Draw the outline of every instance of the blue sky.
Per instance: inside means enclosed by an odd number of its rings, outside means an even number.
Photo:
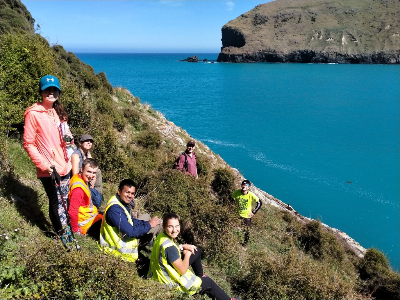
[[[52,44],[60,44],[68,51],[79,53],[87,52],[110,53],[182,53],[186,52],[207,53],[219,53],[221,45],[221,29],[223,25],[258,5],[269,1],[228,1],[224,0],[216,1],[209,0],[201,1],[171,0],[163,1],[49,1],[23,0],[22,2],[27,8],[40,26],[38,32]]]

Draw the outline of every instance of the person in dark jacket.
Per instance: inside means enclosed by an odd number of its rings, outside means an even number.
[[[161,219],[157,217],[154,217],[148,220],[140,220],[133,217],[131,210],[135,195],[136,186],[132,179],[124,179],[119,186],[117,194],[110,199],[105,210],[100,235],[100,245],[106,253],[114,254],[118,256],[121,255],[122,259],[134,262],[138,257],[139,238],[146,236],[149,232],[152,235],[151,229],[155,227],[161,223]]]

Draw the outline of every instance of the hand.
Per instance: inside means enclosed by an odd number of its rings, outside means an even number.
[[[197,247],[193,245],[189,244],[183,244],[182,247],[184,250],[184,251],[186,250],[190,252],[190,253],[194,255],[195,253],[196,250],[197,252]]]
[[[185,250],[185,248],[182,252],[185,257],[188,256],[189,258],[191,254],[192,256],[192,252],[189,250]]]
[[[51,168],[55,166],[49,166],[47,169],[48,174],[51,176],[53,172],[53,168]]]
[[[248,215],[249,218],[250,216],[250,218],[254,216],[254,215],[251,211]]]
[[[93,189],[95,185],[96,180],[96,176],[94,176],[89,182],[89,188],[92,188]]]
[[[153,217],[153,218],[149,220],[149,225],[150,223],[151,228],[153,228],[161,223],[161,219],[158,217]]]

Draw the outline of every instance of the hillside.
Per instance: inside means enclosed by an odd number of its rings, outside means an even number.
[[[77,237],[82,248],[80,252],[66,252],[53,232],[48,213],[48,201],[31,161],[22,147],[23,113],[28,106],[39,100],[36,84],[44,74],[53,74],[60,79],[63,91],[60,100],[67,110],[69,123],[75,138],[85,132],[91,134],[95,140],[93,155],[99,161],[103,176],[105,201],[115,194],[119,180],[129,177],[139,183],[136,205],[141,211],[160,216],[165,212],[174,211],[182,217],[182,241],[198,245],[203,250],[206,273],[230,294],[240,295],[244,299],[361,299],[398,299],[400,295],[400,275],[392,271],[385,255],[376,249],[364,249],[340,231],[332,229],[317,221],[304,218],[287,205],[255,187],[253,191],[266,203],[253,219],[250,242],[246,252],[240,245],[243,235],[230,195],[242,179],[242,174],[233,169],[201,142],[196,142],[199,176],[197,180],[172,169],[174,160],[191,136],[184,130],[176,126],[129,91],[111,86],[104,73],[95,74],[93,68],[59,45],[50,46],[45,39],[33,31],[32,18],[19,0],[3,0],[1,4],[32,26],[22,30],[13,27],[13,22],[6,23],[1,34],[0,55],[0,251],[0,299],[206,299],[206,296],[179,294],[156,282],[143,279],[143,269],[137,270],[133,265],[105,255],[99,250],[95,241],[88,237]]]
[[[258,6],[228,23],[222,27],[222,47],[217,61],[224,62],[277,62],[330,63],[365,63],[396,64],[400,63],[400,2],[395,0],[276,0]]]

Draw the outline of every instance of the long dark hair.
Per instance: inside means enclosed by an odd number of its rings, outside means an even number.
[[[66,121],[68,121],[68,116],[65,110],[63,105],[61,104],[59,100],[56,100],[53,104],[53,108],[54,108],[57,114],[58,115],[61,122]],[[39,86],[39,94],[42,95],[42,91]],[[61,92],[59,89],[60,94],[61,96]]]
[[[61,122],[66,121],[68,121],[68,116],[62,104],[57,100],[53,103],[53,107],[58,115]]]

